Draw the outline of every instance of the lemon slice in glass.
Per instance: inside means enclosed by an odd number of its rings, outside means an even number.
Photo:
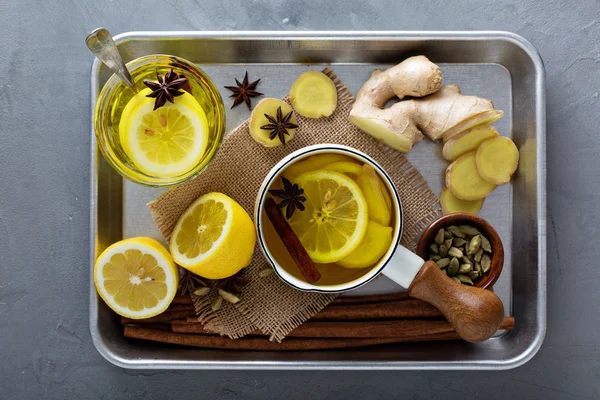
[[[233,275],[250,263],[256,241],[256,234],[254,225],[249,215],[239,204],[225,194],[213,192],[204,195],[197,199],[181,216],[174,229],[171,237],[170,250],[175,262],[194,273],[200,276],[210,279],[222,279]]]
[[[297,235],[313,261],[319,263],[331,263],[339,261],[348,255],[360,245],[366,233],[368,218],[368,209],[366,201],[357,184],[342,173],[324,170],[317,170],[301,174],[293,180],[303,189],[306,198],[304,211],[296,211],[288,222]]]
[[[174,103],[168,103],[156,110],[153,110],[155,99],[146,97],[152,91],[148,88],[139,92],[128,102],[123,111],[119,125],[119,139],[125,152],[139,170],[148,175],[159,177],[170,177],[182,175],[188,172],[198,165],[204,154],[208,141],[208,125],[205,112],[193,96],[187,92],[180,96],[176,97]]]
[[[108,306],[121,316],[136,319],[148,318],[161,313],[167,308],[175,296],[178,285],[178,270],[167,250],[158,241],[148,238],[138,237],[120,241],[107,248],[97,259],[94,268],[94,282],[98,293]]]

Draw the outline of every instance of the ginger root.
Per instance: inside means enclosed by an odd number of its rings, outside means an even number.
[[[452,162],[462,155],[466,153],[477,149],[481,143],[487,140],[498,136],[496,129],[489,125],[481,125],[483,126],[478,126],[457,134],[445,143],[442,152],[443,157]]]
[[[497,185],[507,183],[510,181],[512,175],[517,169],[519,158],[519,152],[515,144],[510,138],[500,136],[483,142],[477,150],[475,159],[478,172],[481,177],[489,183]]]
[[[411,150],[414,143],[423,139],[425,134],[435,141],[442,138],[446,140],[457,134],[474,126],[490,122],[501,117],[503,112],[495,110],[492,101],[474,96],[462,95],[458,86],[454,85],[441,86],[442,76],[439,67],[422,55],[406,59],[399,64],[384,71],[376,70],[358,92],[349,118],[352,123],[367,133],[382,141],[387,145],[401,152],[407,152]],[[401,101],[384,110],[385,103],[395,96],[401,100],[408,95],[415,98]]]
[[[279,107],[281,107],[282,115],[285,117],[288,113],[292,112],[289,122],[293,124],[297,124],[296,119],[291,106],[283,101],[275,98],[265,98],[256,105],[251,114],[249,124],[249,130],[252,137],[255,141],[266,147],[275,147],[283,144],[278,136],[271,137],[272,129],[262,129],[262,127],[272,123],[266,118],[265,114],[275,118]],[[289,128],[284,138],[286,143],[292,139],[296,130],[295,128]]]
[[[301,74],[292,85],[289,94],[290,100],[295,111],[302,116],[309,118],[318,118],[330,116],[336,108],[337,104],[337,91],[334,83],[328,76],[321,72],[315,71],[308,71]]]
[[[485,180],[480,176],[477,168],[475,150],[460,157],[447,167],[445,179],[447,188],[458,198],[462,200],[478,200],[482,199],[491,193],[497,186]]]
[[[478,214],[482,207],[485,199],[484,198],[477,200],[470,201],[466,200],[462,200],[456,197],[448,188],[444,188],[440,195],[440,204],[444,215],[457,212],[461,212],[474,214]]]

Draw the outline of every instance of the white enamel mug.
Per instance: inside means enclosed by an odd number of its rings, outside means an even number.
[[[399,195],[391,179],[380,165],[364,153],[346,146],[334,144],[320,144],[303,148],[296,151],[284,158],[271,169],[259,190],[255,208],[255,218],[260,246],[267,259],[281,279],[296,289],[315,292],[343,292],[357,288],[369,282],[382,273],[403,287],[408,288],[414,277],[424,263],[422,259],[399,244],[402,231],[402,207]],[[394,222],[392,244],[385,254],[377,264],[373,266],[369,272],[354,280],[340,284],[330,285],[311,284],[292,275],[279,265],[265,243],[263,232],[264,223],[262,210],[270,187],[288,165],[314,155],[334,153],[344,155],[372,166],[378,173],[391,195],[395,217]]]
[[[258,239],[261,250],[279,278],[298,290],[325,293],[345,292],[359,287],[374,279],[381,273],[408,290],[410,296],[429,302],[442,312],[462,338],[474,342],[485,340],[494,334],[503,320],[504,312],[502,303],[498,297],[489,291],[456,283],[445,275],[432,260],[425,262],[422,258],[400,245],[402,230],[403,211],[399,195],[391,179],[382,167],[369,156],[351,147],[334,144],[318,144],[299,149],[285,157],[272,168],[265,178],[258,192],[254,213]],[[331,153],[344,155],[372,166],[377,172],[391,195],[395,215],[392,244],[383,257],[365,274],[351,281],[339,284],[329,285],[311,284],[294,276],[285,270],[277,261],[266,244],[263,230],[265,222],[263,208],[270,187],[288,165],[314,155]]]

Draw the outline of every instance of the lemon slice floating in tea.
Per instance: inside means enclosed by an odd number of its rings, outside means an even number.
[[[288,222],[297,235],[313,261],[319,263],[331,263],[339,261],[348,255],[360,245],[365,235],[368,221],[368,210],[366,201],[358,185],[348,177],[339,172],[323,170],[317,170],[298,175],[293,181],[304,189],[305,203],[305,210],[301,212],[295,212]]]
[[[178,264],[196,274],[211,279],[222,279],[233,275],[250,263],[256,241],[255,227],[249,215],[239,204],[225,194],[213,192],[204,195],[197,199],[182,215],[176,225],[171,236],[170,249],[174,259]]]
[[[110,246],[98,257],[94,267],[94,282],[98,293],[108,306],[121,316],[136,319],[148,318],[161,313],[167,308],[175,296],[178,285],[178,270],[167,250],[158,242],[149,238],[138,237],[120,241]]]
[[[200,161],[206,149],[208,140],[208,126],[205,112],[193,96],[187,92],[175,98],[175,103],[168,103],[156,110],[152,110],[156,99],[145,97],[152,92],[149,88],[139,92],[128,102],[123,111],[119,127],[119,138],[125,152],[139,170],[148,175],[159,177],[169,177],[182,175],[193,169]]]

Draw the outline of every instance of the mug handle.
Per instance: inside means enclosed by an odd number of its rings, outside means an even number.
[[[460,337],[470,342],[479,342],[489,339],[498,329],[504,317],[504,309],[501,301],[492,291],[457,283],[442,272],[435,262],[430,260],[426,262],[417,255],[399,244],[387,266],[381,272],[398,284],[408,289],[409,296],[426,301],[441,311],[451,324]]]

